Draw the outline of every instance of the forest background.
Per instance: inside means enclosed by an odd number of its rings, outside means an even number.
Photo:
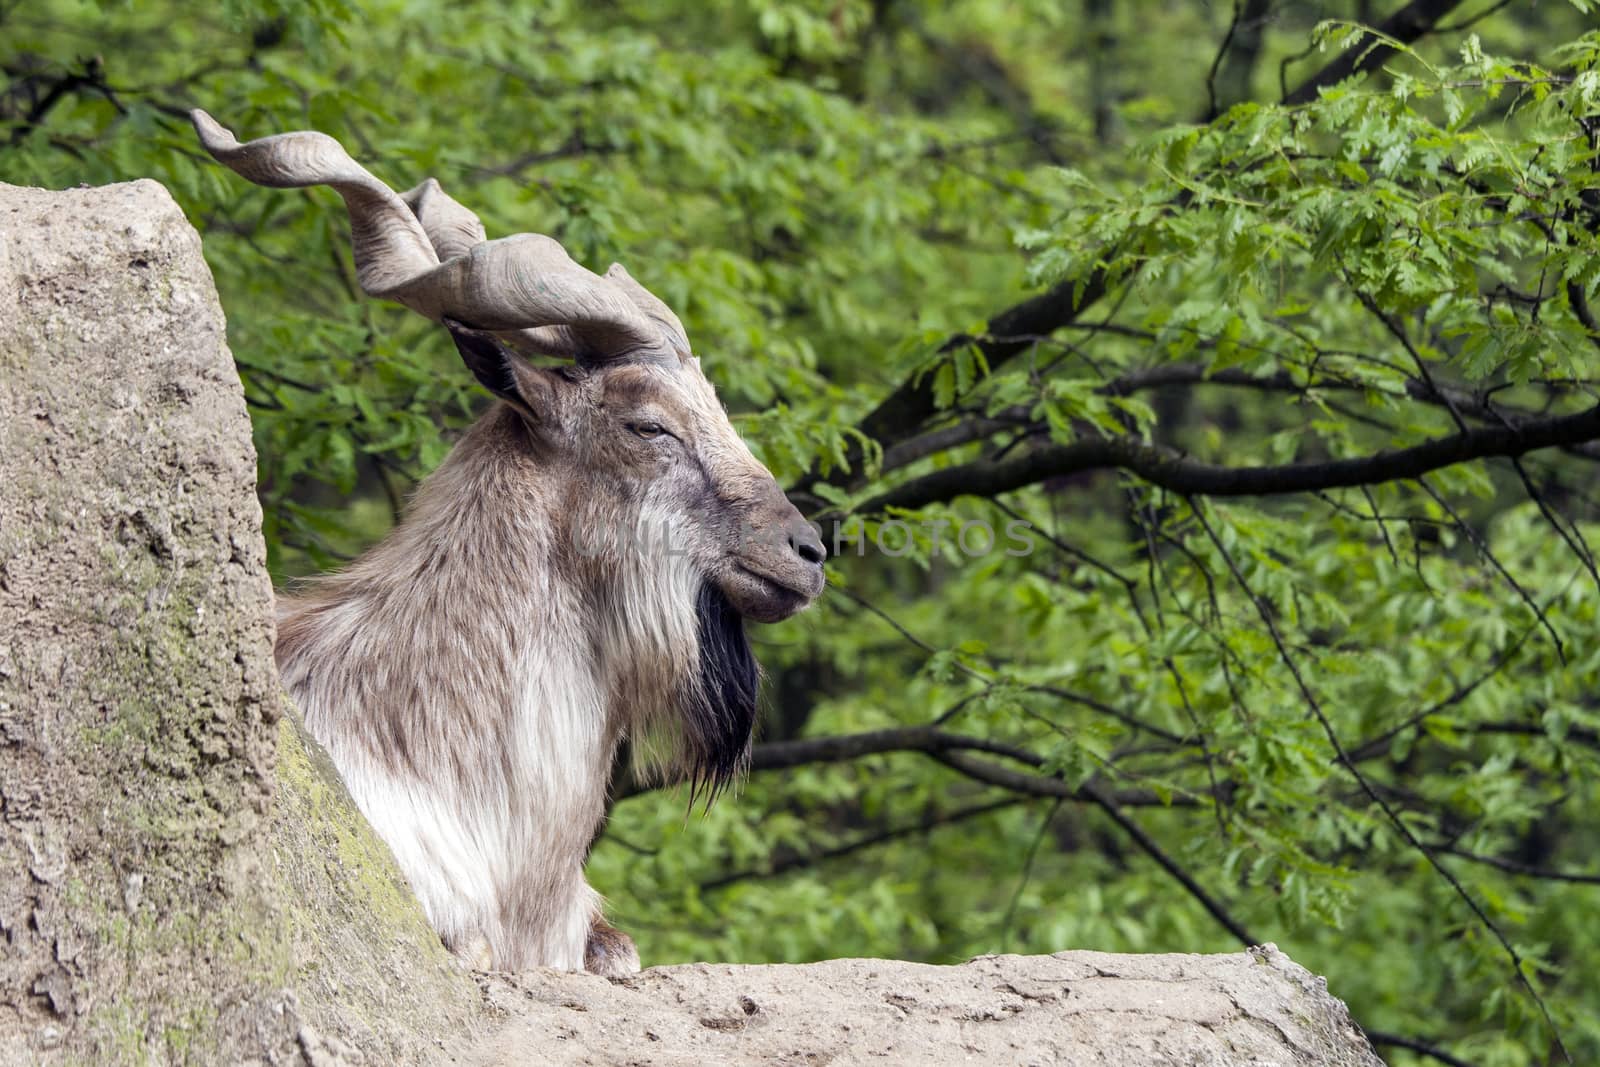
[[[250,188],[202,156],[185,114],[200,105],[245,138],[302,127],[329,132],[396,189],[433,175],[497,234],[548,232],[593,269],[617,259],[676,308],[747,440],[812,517],[848,530],[822,602],[794,621],[751,631],[768,675],[755,767],[744,789],[686,817],[687,794],[616,777],[616,802],[589,872],[648,963],[884,956],[947,962],[998,950],[1221,951],[1269,939],[1328,980],[1393,1064],[1600,1063],[1600,574],[1595,561],[1600,423],[1600,16],[1592,0],[1355,2],[1112,0],[649,0],[491,4],[437,0],[226,0],[208,10],[176,0],[0,0],[0,181],[56,187],[150,177],[166,183],[203,234],[253,417],[269,552],[277,581],[338,566],[386,532],[415,486],[486,402],[437,327],[358,295],[338,196]],[[997,551],[956,539],[964,522],[1002,531]],[[1004,529],[1030,525],[1033,552],[1007,555]]]

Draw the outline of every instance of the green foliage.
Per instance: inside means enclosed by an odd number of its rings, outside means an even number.
[[[1274,497],[1206,498],[1113,470],[1068,470],[1001,494],[987,486],[984,462],[1107,440],[1235,468],[1357,460],[1479,428],[1527,425],[1592,407],[1600,347],[1600,42],[1589,3],[1502,12],[1465,4],[1455,22],[1301,106],[1272,105],[1281,61],[1290,87],[1372,37],[1341,3],[1276,14],[1245,81],[1255,90],[1201,124],[1224,4],[1086,4],[1082,16],[1045,4],[804,2],[449,5],[431,0],[230,4],[207,16],[170,2],[98,6],[51,0],[0,9],[8,87],[0,95],[0,180],[52,185],[156,177],[202,227],[255,422],[269,545],[279,578],[337,564],[379,536],[482,401],[436,328],[357,297],[338,197],[250,188],[201,158],[182,110],[201,105],[243,136],[310,126],[332,133],[396,188],[433,174],[496,233],[546,231],[594,268],[617,258],[677,308],[742,429],[776,474],[826,518],[853,521],[817,609],[753,636],[770,676],[766,739],[793,741],[933,724],[989,748],[891,752],[754,774],[741,794],[685,819],[683,794],[646,790],[619,800],[590,872],[647,959],[790,960],[877,954],[946,961],[989,950],[1221,951],[1238,942],[1168,870],[1179,867],[1243,928],[1325,975],[1365,1026],[1428,1041],[1476,1065],[1550,1063],[1554,1024],[1577,1063],[1600,1057],[1596,812],[1600,812],[1600,603],[1593,443],[1437,467],[1420,476]],[[1085,303],[1034,338],[995,339],[985,319],[1041,290]],[[861,418],[903,382],[927,391],[926,417],[880,441],[859,432]],[[963,491],[911,512],[867,503],[951,467]],[[969,552],[958,535],[979,520],[997,531],[1001,551]],[[1021,520],[1033,550],[1006,555],[1006,523]],[[971,765],[1019,774],[1023,787],[998,788]]]

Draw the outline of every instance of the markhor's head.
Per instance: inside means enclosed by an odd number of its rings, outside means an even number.
[[[518,413],[541,465],[563,470],[574,489],[563,512],[570,551],[602,570],[642,558],[653,569],[683,567],[720,591],[739,616],[758,622],[777,622],[807,606],[823,589],[823,543],[738,435],[696,359],[683,347],[654,353],[637,351],[609,360],[580,360],[572,366],[540,367],[521,358],[490,336],[446,319],[461,354],[480,380]],[[652,299],[616,266],[607,277],[625,280],[645,298]]]
[[[342,195],[349,210],[358,278],[367,294],[400,303],[448,327],[469,370],[518,415],[522,439],[542,466],[562,470],[573,489],[563,514],[570,551],[595,565],[662,554],[657,572],[680,579],[696,613],[699,664],[682,703],[690,774],[716,785],[735,773],[747,751],[755,712],[755,665],[743,636],[742,621],[777,622],[808,606],[823,591],[823,543],[740,438],[701,369],[676,314],[617,265],[598,276],[573,261],[554,238],[529,233],[488,241],[480,220],[430,179],[401,195],[350,158],[336,140],[311,130],[286,133],[243,143],[201,110],[191,113],[203,145],[218,160],[252,182],[273,187],[331,186]],[[560,366],[539,365],[526,357],[558,357]]]

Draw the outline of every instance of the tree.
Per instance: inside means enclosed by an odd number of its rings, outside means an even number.
[[[772,701],[748,788],[687,822],[683,797],[626,783],[591,867],[648,958],[802,959],[867,953],[945,959],[1002,948],[1210,949],[1269,938],[1324,974],[1399,1061],[1525,1064],[1600,1050],[1600,1025],[1583,1011],[1594,968],[1592,822],[1600,730],[1593,471],[1600,431],[1595,395],[1600,45],[1589,4],[1236,5],[1086,4],[1093,35],[1054,5],[754,2],[734,9],[671,3],[588,10],[556,4],[510,19],[476,6],[435,26],[416,5],[235,6],[221,22],[124,13],[94,35],[101,59],[83,62],[76,4],[0,14],[15,40],[1,112],[13,143],[0,178],[60,184],[141,173],[162,178],[203,226],[255,417],[272,558],[280,576],[332,564],[377,535],[479,400],[435,330],[354,298],[337,199],[246,190],[201,164],[178,114],[199,103],[246,135],[310,125],[342,137],[396,186],[433,174],[499,232],[545,230],[590,264],[617,258],[673,302],[762,456],[839,540],[829,597],[805,618],[759,634]],[[1033,551],[1007,557],[1006,524],[1027,523]]]

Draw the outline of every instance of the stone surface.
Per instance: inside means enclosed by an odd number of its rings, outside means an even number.
[[[1014,1064],[1089,1067],[1381,1067],[1381,1062],[1324,983],[1269,945],[1234,955],[1126,955],[1068,951],[1048,956],[989,956],[950,968],[883,960],[845,959],[806,965],[734,966],[701,964],[650,969],[627,980],[532,972],[489,981],[489,995],[515,1019],[462,1058],[471,1067],[511,1067],[525,1063],[678,1067],[706,1064]]]
[[[248,418],[215,290],[195,232],[162,186],[149,181],[56,192],[0,186],[0,1029],[0,1062],[303,1062],[316,1050],[364,1050],[378,1062],[415,1061],[468,1029],[481,1003],[476,987],[444,955],[389,859],[287,715],[271,657],[273,623]]]

